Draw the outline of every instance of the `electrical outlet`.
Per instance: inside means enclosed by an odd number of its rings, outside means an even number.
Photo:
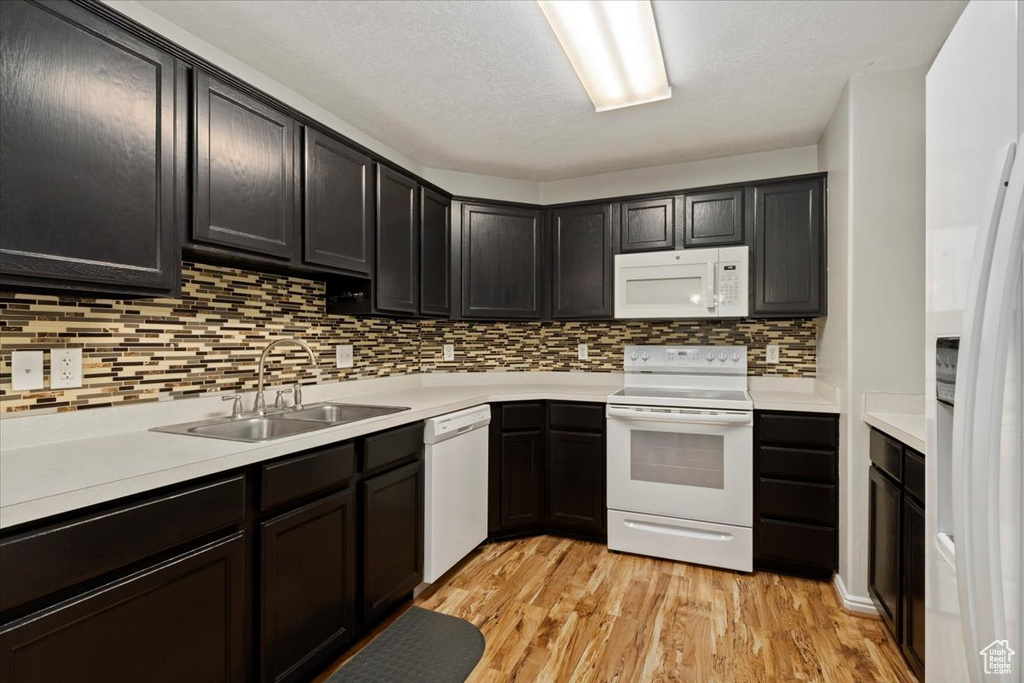
[[[445,344],[442,346],[443,356],[443,361],[447,362],[451,362],[455,360],[454,344]]]
[[[50,350],[50,388],[74,388],[82,386],[82,348],[60,348]]]
[[[12,390],[25,390],[40,389],[44,387],[43,364],[43,351],[12,351],[11,363]]]
[[[349,344],[345,345],[336,345],[336,368],[350,368],[354,366],[354,356],[353,345]]]
[[[775,364],[779,363],[779,346],[774,344],[766,345],[766,363],[771,364]]]
[[[578,346],[578,360],[584,361],[588,359],[588,346],[584,343],[580,343]]]

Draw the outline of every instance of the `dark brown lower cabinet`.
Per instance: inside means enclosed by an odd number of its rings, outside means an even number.
[[[492,410],[489,480],[489,536],[493,538],[548,532],[598,540],[605,539],[607,513],[605,495],[606,468],[605,449],[604,404],[546,401],[495,403]]]
[[[870,435],[869,512],[869,593],[890,633],[899,645],[910,667],[920,680],[924,680],[925,643],[925,567],[924,456],[892,438],[874,429]]]
[[[830,579],[837,568],[838,552],[838,419],[837,415],[768,411],[756,411],[755,416],[754,449],[754,565],[756,569],[774,571],[821,579]]]
[[[424,519],[424,473],[422,459],[412,463],[361,482],[362,510],[362,603],[361,624],[365,626],[376,621],[405,599],[422,580]]]
[[[877,467],[871,467],[869,478],[869,531],[870,537],[868,575],[869,593],[880,614],[893,634],[899,633],[901,625],[899,621],[901,570],[900,565],[901,545],[901,493],[899,484],[892,480]]]
[[[9,683],[50,682],[64,680],[111,683],[145,681],[176,683],[183,681],[243,681],[245,677],[244,639],[245,625],[245,545],[241,531],[160,563],[3,626],[0,632],[0,679]]]
[[[261,681],[271,682],[302,680],[311,673],[310,665],[316,666],[324,653],[337,648],[352,636],[355,624],[355,514],[352,490],[344,490],[268,520],[260,525],[261,551]]]

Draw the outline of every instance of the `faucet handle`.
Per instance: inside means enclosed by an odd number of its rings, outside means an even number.
[[[286,389],[280,389],[276,391],[274,407],[277,408],[284,408],[284,400],[283,396],[292,392],[291,387]]]
[[[239,394],[222,396],[222,401],[233,401],[231,417],[236,419],[241,417],[242,413],[242,395]]]
[[[302,386],[300,382],[296,382],[292,385],[293,391],[293,409],[298,410],[302,408]]]

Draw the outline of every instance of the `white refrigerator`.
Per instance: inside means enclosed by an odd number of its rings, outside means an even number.
[[[1015,0],[974,0],[968,4],[927,74],[926,98],[926,415],[927,421],[926,676],[929,681],[1024,681],[1022,578],[1022,438],[1024,303],[1024,141],[1021,136],[1024,113],[1024,4]]]

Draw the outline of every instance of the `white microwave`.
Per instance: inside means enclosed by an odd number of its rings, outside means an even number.
[[[749,248],[745,246],[737,247],[694,249],[615,255],[614,317],[624,319],[681,319],[747,317],[748,311]]]

